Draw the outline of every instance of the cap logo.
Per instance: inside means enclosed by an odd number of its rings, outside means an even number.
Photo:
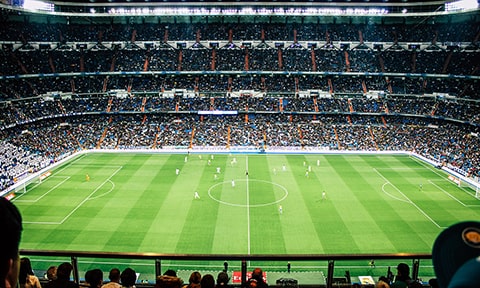
[[[480,249],[480,230],[476,228],[472,227],[470,227],[465,229],[464,229],[462,233],[462,238],[467,245],[472,247],[475,248]]]

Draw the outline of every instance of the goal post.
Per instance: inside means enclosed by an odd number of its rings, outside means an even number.
[[[53,174],[50,172],[52,171],[47,171],[39,175],[38,179],[38,183],[43,183],[41,182]]]
[[[478,199],[480,199],[480,189],[478,183],[475,185],[474,183],[470,183],[466,181],[461,181],[460,186],[460,187],[464,188],[468,188],[472,189],[475,193],[475,197]]]
[[[27,190],[27,185],[30,183],[24,182],[23,181],[22,185],[17,186],[14,190],[14,194],[17,195],[25,194]]]
[[[32,188],[31,185],[35,185],[35,186],[42,183],[45,179],[52,175],[51,171],[47,171],[37,176],[28,178],[23,180],[13,187],[13,189],[9,192],[13,192],[15,196],[16,195],[21,195],[26,193],[29,191],[29,187]]]
[[[480,183],[477,182],[471,179],[463,177],[457,177],[453,175],[448,175],[448,179],[455,183],[458,187],[471,189],[474,193],[475,197],[480,200]]]

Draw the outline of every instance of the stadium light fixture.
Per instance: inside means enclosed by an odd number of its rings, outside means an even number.
[[[55,6],[54,4],[36,0],[24,0],[23,4],[23,8],[25,9],[34,10],[48,11],[52,12],[55,10]]]
[[[461,0],[459,1],[455,1],[447,3],[445,3],[445,10],[446,12],[459,11],[463,11],[468,10],[475,9],[479,8],[479,4],[477,0]]]
[[[388,9],[384,8],[308,8],[292,8],[276,7],[272,8],[260,7],[257,8],[251,7],[236,8],[232,7],[204,7],[200,8],[182,7],[142,8],[131,8],[110,8],[107,13],[112,14],[153,15],[183,15],[206,16],[217,16],[228,15],[232,16],[237,15],[254,15],[297,16],[314,16],[331,15],[335,16],[350,15],[358,16],[367,15],[384,15],[389,13]]]

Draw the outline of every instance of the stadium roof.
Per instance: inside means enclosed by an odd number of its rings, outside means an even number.
[[[298,3],[309,3],[313,4],[324,3],[336,3],[359,4],[359,3],[372,5],[377,4],[390,4],[394,3],[401,4],[414,4],[425,5],[430,3],[428,2],[434,2],[442,4],[446,2],[453,2],[451,1],[444,1],[440,0],[434,1],[401,0],[289,0],[271,0],[267,1],[251,0],[68,0],[66,1],[50,1],[53,2],[69,2],[84,3],[107,2],[115,3],[136,2],[149,2],[156,3],[154,2],[173,3],[194,3],[198,2],[205,3],[216,3],[220,2],[233,3],[252,3],[263,4],[272,2],[279,3],[283,3],[287,2],[289,5],[293,2]]]
[[[478,0],[443,0],[427,1],[405,0],[268,0],[146,0],[19,0],[6,0],[10,6],[37,12],[73,13],[69,16],[79,16],[74,13],[95,14],[133,16],[149,16],[153,15],[174,16],[328,16],[382,16],[386,15],[409,16],[428,16],[433,14],[442,15],[466,11],[478,11]]]

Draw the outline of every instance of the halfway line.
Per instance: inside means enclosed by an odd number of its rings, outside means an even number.
[[[249,195],[249,177],[247,173],[246,174],[246,197],[247,217],[247,253],[249,256],[251,252],[250,233],[250,214]],[[246,171],[248,171],[248,154],[246,157]]]

